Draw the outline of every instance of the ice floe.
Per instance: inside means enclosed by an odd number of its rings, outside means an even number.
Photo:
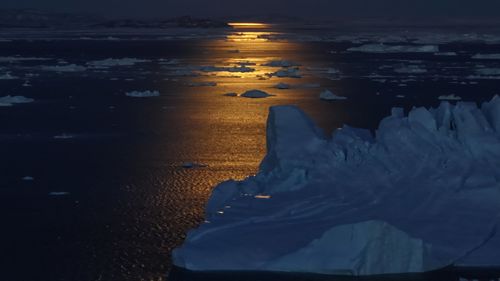
[[[207,167],[208,165],[203,163],[193,162],[186,162],[181,165],[184,168],[189,169],[196,168],[200,168]]]
[[[107,58],[107,59],[92,61],[88,62],[87,65],[95,67],[104,67],[125,66],[132,66],[138,63],[142,63],[149,62],[151,61],[146,59],[128,58],[122,58],[118,59],[112,58]]]
[[[20,78],[12,75],[11,75],[8,71],[7,73],[0,75],[0,80],[12,80]]]
[[[282,82],[277,84],[276,83],[275,88],[282,90],[285,89],[290,89],[291,86],[289,84],[283,83]]]
[[[457,53],[455,52],[436,52],[438,53],[434,53],[434,55],[439,56],[457,56]]]
[[[451,95],[442,95],[437,98],[440,100],[457,101],[462,99],[462,98],[453,94],[449,94]]]
[[[431,271],[452,265],[471,266],[500,266],[500,234],[497,230],[500,224],[500,98],[496,95],[491,101],[478,106],[473,103],[458,102],[456,106],[444,101],[435,109],[413,108],[406,117],[402,108],[394,108],[391,115],[382,120],[374,136],[370,131],[344,126],[327,138],[300,109],[293,106],[271,107],[267,124],[267,154],[261,164],[257,174],[242,181],[226,181],[216,186],[206,206],[206,222],[189,232],[183,245],[172,252],[174,265],[196,271],[226,270],[304,272],[331,274],[366,275]],[[255,196],[266,196],[265,201]]]
[[[272,95],[260,90],[250,90],[241,94],[240,97],[251,98],[264,98],[272,96],[274,95]]]
[[[325,91],[321,92],[319,98],[323,100],[345,100],[348,98],[343,96],[338,96],[334,94],[334,93],[329,90],[323,90]]]
[[[69,192],[53,191],[55,192],[49,192],[48,195],[51,196],[64,196],[69,195]]]
[[[53,136],[54,139],[61,139],[59,140],[71,139],[75,138],[75,136],[71,134],[63,133],[62,134]]]
[[[274,76],[282,78],[286,77],[293,78],[300,78],[302,77],[300,73],[299,68],[293,67],[295,68],[290,68],[282,69],[270,74],[270,76]]]
[[[241,73],[250,72],[254,72],[255,70],[256,69],[245,66],[222,67],[213,66],[202,66],[201,68],[200,66],[200,71],[205,72],[231,72],[236,73],[240,72]]]
[[[407,66],[402,66],[394,69],[394,70],[396,73],[415,74],[420,74],[427,73],[427,69],[422,66],[418,65],[409,65]]]
[[[34,99],[25,97],[23,96],[16,96],[6,95],[8,96],[0,97],[0,107],[4,106],[11,106],[15,104],[28,103],[30,103],[34,101]]]
[[[478,75],[494,75],[492,76],[500,75],[500,68],[480,68],[475,70]]]
[[[160,92],[155,90],[156,91],[145,90],[147,91],[136,91],[126,92],[125,95],[129,97],[137,97],[141,98],[146,97],[155,97],[160,96]]]
[[[500,54],[477,54],[473,56],[472,55],[472,59],[482,59],[499,60],[500,58]]]
[[[64,72],[80,72],[88,70],[86,69],[88,68],[80,65],[73,64],[69,64],[67,65],[45,65],[40,68],[45,71]]]
[[[272,60],[274,61],[270,61],[264,64],[262,64],[262,66],[275,67],[281,67],[286,68],[299,66],[301,65],[297,63],[292,61],[284,60]]]
[[[0,57],[0,63],[14,63],[28,61],[42,61],[51,60],[50,58],[36,57],[29,57],[13,56],[9,56],[7,57]]]
[[[352,47],[346,50],[352,52],[380,53],[434,53],[439,52],[439,46],[435,45],[397,45],[375,44],[366,44],[356,47]]]

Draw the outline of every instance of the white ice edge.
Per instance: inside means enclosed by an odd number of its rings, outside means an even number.
[[[479,108],[475,103],[458,102],[455,106],[445,101],[436,109],[414,108],[405,116],[402,109],[394,108],[391,115],[382,120],[374,137],[369,131],[345,126],[328,139],[302,111],[293,106],[271,107],[267,125],[267,154],[261,164],[258,174],[243,181],[225,181],[214,189],[206,208],[206,222],[188,233],[185,243],[173,252],[174,264],[191,270],[237,270],[284,271],[364,275],[429,271],[455,264],[480,266],[500,265],[500,234],[496,231],[500,218],[500,98],[496,96],[489,102],[483,103]]]

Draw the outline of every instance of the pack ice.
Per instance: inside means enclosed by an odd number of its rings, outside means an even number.
[[[394,108],[391,115],[382,120],[374,136],[367,130],[345,126],[337,131],[328,139],[301,110],[293,106],[271,107],[267,123],[267,153],[260,166],[258,174],[243,181],[225,181],[214,189],[206,207],[206,222],[189,232],[183,245],[173,252],[174,265],[196,271],[236,270],[276,271],[358,275],[422,272],[453,265],[485,266],[500,265],[500,234],[496,230],[500,221],[500,98],[496,96],[490,101],[478,106],[472,103],[458,102],[456,106],[444,101],[435,109],[414,108],[405,116],[402,109]]]

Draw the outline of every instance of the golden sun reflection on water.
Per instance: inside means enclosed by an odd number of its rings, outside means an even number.
[[[231,22],[227,24],[234,28],[268,28],[270,24],[251,22]]]

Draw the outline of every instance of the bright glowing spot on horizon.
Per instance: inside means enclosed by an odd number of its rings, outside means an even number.
[[[227,23],[232,27],[237,28],[263,28],[267,27],[267,25],[263,23],[259,23],[241,22],[235,22],[231,23]]]

